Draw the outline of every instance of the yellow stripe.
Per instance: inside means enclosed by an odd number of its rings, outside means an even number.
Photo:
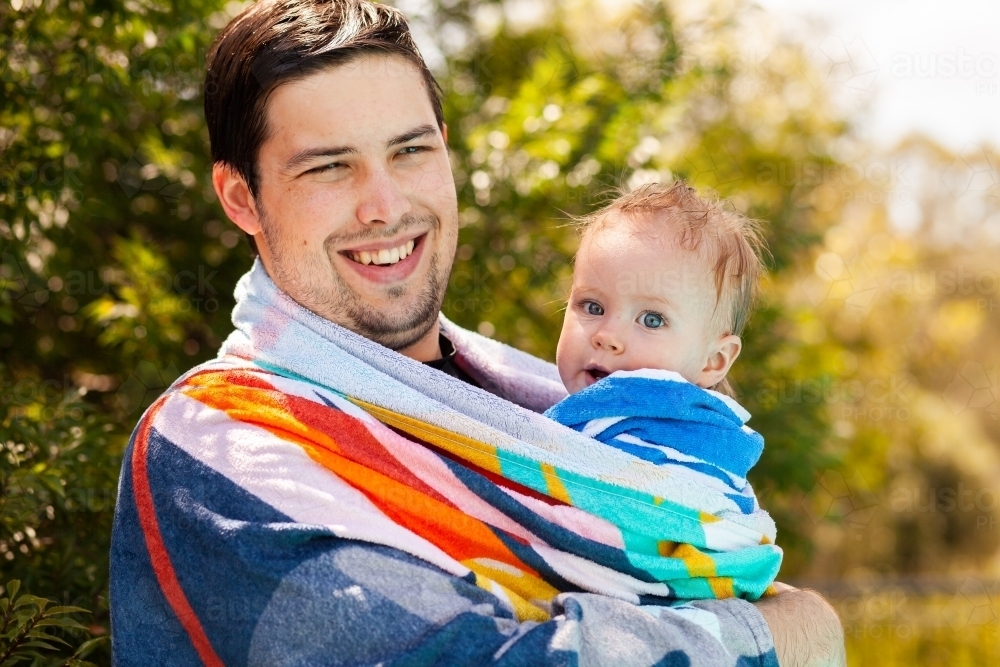
[[[384,423],[397,428],[445,450],[477,466],[495,474],[501,474],[500,460],[496,448],[471,438],[355,398],[348,399]]]
[[[659,555],[666,557],[671,557],[678,544],[677,542],[664,540],[658,542],[657,546]]]
[[[539,607],[530,603],[517,593],[488,577],[476,572],[475,582],[477,586],[502,599],[506,599],[511,605],[519,622],[530,620],[538,622],[544,622],[550,620],[550,614]],[[472,562],[465,565],[474,565],[475,567],[470,567],[474,572],[478,569],[486,569]]]
[[[668,557],[677,558],[681,559],[684,563],[691,577],[716,577],[716,568],[714,560],[710,557],[702,552],[692,545],[685,543],[679,543],[672,550],[667,549],[668,553],[663,553],[663,544],[661,541],[661,554]]]
[[[545,477],[549,496],[568,504],[572,504],[570,497],[565,487],[559,478],[556,470],[551,464],[541,463],[540,465],[542,472]]]
[[[714,594],[715,598],[722,599],[735,597],[733,583],[733,579],[729,577],[709,577],[708,583]]]

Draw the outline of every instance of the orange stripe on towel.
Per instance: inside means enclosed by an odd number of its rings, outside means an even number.
[[[153,569],[162,593],[187,634],[193,646],[204,664],[210,667],[222,667],[223,663],[214,650],[183,590],[173,567],[158,524],[147,468],[148,442],[152,423],[164,400],[160,399],[145,415],[134,443],[132,455],[132,481],[138,516]]]
[[[487,558],[506,564],[534,577],[540,576],[520,561],[494,533],[496,529],[456,508],[418,476],[405,461],[398,460],[382,446],[361,421],[337,409],[298,397],[285,394],[255,378],[251,384],[223,372],[215,378],[201,377],[196,386],[185,388],[183,392],[209,407],[223,411],[234,420],[255,425],[301,446],[312,459],[367,496],[376,507],[396,523],[433,543],[457,561]]]

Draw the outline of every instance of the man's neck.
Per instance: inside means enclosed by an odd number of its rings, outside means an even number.
[[[443,358],[439,340],[440,327],[437,319],[433,325],[423,337],[408,347],[396,350],[401,354],[422,363]],[[277,285],[271,265],[271,260],[266,245],[258,238],[257,243],[260,258],[266,272]],[[325,317],[321,312],[315,314]],[[283,289],[281,285],[278,285],[279,289]]]
[[[443,358],[439,339],[440,329],[439,322],[436,320],[433,325],[421,339],[407,347],[397,350],[401,354],[422,363]]]

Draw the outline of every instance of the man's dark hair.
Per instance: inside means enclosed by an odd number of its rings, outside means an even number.
[[[204,107],[213,162],[227,164],[245,180],[252,195],[258,197],[260,184],[257,163],[259,149],[268,136],[266,107],[270,94],[279,86],[364,55],[376,54],[400,56],[417,67],[422,74],[439,128],[443,126],[441,90],[420,54],[404,17],[397,9],[363,0],[262,0],[233,19],[217,37],[208,54]],[[249,237],[252,251],[256,251],[253,238]]]

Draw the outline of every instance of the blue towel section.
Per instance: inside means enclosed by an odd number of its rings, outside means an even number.
[[[675,372],[644,370],[640,371],[618,371],[556,404],[545,413],[550,418],[611,446],[658,465],[680,466],[688,471],[713,478],[730,489],[726,494],[747,515],[758,507],[745,477],[751,468],[759,459],[765,444],[761,436],[744,425],[750,415],[732,399],[692,384]]]

